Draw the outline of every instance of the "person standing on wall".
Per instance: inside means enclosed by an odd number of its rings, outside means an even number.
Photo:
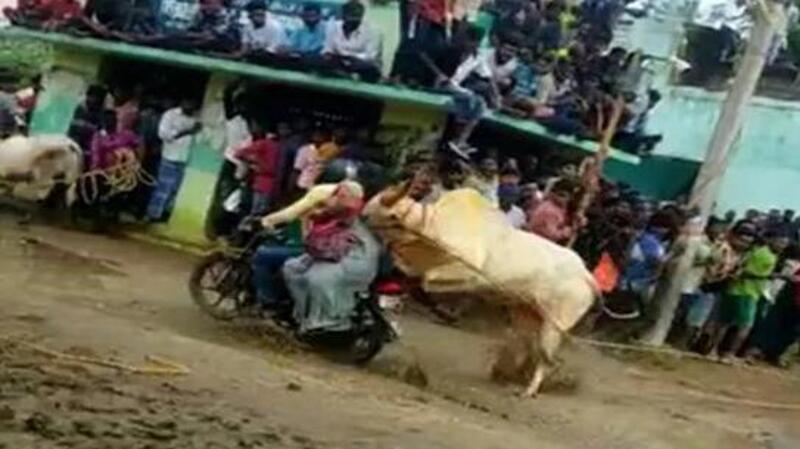
[[[396,52],[391,74],[396,81],[405,84],[425,86],[432,84],[436,76],[421,58],[425,55],[429,57],[436,57],[448,43],[450,33],[449,24],[449,0],[419,0],[411,3],[409,22],[405,29],[405,33],[401,37],[401,42]]]
[[[154,222],[164,221],[172,208],[179,189],[182,183],[186,164],[189,158],[190,149],[194,136],[202,130],[202,125],[196,117],[199,107],[196,101],[191,99],[184,99],[179,106],[165,112],[159,124],[158,134],[163,143],[162,158],[158,173],[156,188],[152,194],[148,208],[148,218]]]

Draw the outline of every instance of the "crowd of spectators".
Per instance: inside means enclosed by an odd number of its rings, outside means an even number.
[[[478,164],[473,175],[483,182],[467,183],[491,200],[487,186],[495,185],[498,204],[510,225],[564,245],[572,245],[592,270],[611,307],[617,308],[618,315],[646,323],[653,319],[659,294],[665,287],[665,275],[689,247],[696,248],[688,273],[681,281],[683,297],[670,334],[671,341],[677,346],[704,354],[727,363],[762,359],[774,364],[782,364],[790,347],[800,341],[800,219],[793,210],[749,211],[740,219],[734,211],[711,218],[706,227],[701,227],[697,211],[683,202],[658,202],[648,199],[626,186],[603,181],[598,195],[585,212],[580,210],[581,197],[585,194],[582,169],[568,164],[556,172],[537,169],[535,161],[526,161],[525,175],[513,159],[499,164],[489,159]]]
[[[88,198],[81,194],[76,209],[79,214],[107,224],[138,221],[160,223],[170,219],[194,146],[194,140],[203,130],[197,99],[190,96],[164,96],[162,91],[137,84],[117,86],[92,85],[74,114],[68,134],[84,151],[84,175],[79,181],[78,191],[94,193]],[[344,158],[362,167],[364,173],[373,172],[380,176],[382,161],[376,160],[379,152],[366,148],[373,144],[371,130],[357,124],[344,124],[318,119],[311,110],[299,115],[285,115],[279,121],[263,115],[253,100],[261,85],[239,80],[230,84],[224,91],[225,121],[224,163],[220,173],[211,214],[214,235],[229,235],[245,217],[261,216],[280,207],[308,190],[332,160]],[[113,186],[107,185],[108,177],[91,175],[106,172],[129,160],[135,160],[144,173],[142,180],[153,178],[151,182],[140,182],[134,190],[105,195]]]
[[[448,93],[453,99],[450,130],[445,139],[453,152],[478,163],[455,162],[461,173],[458,184],[478,191],[501,210],[511,226],[534,233],[561,245],[573,245],[599,278],[606,294],[627,298],[646,314],[666,268],[694,238],[702,247],[686,281],[683,304],[674,328],[685,347],[721,356],[722,360],[760,355],[775,363],[798,337],[800,326],[800,277],[798,253],[800,222],[791,211],[751,212],[738,221],[733,213],[711,221],[706,229],[695,229],[692,209],[681,203],[657,204],[624,187],[604,182],[587,212],[578,210],[587,189],[584,168],[568,164],[555,171],[543,169],[532,156],[520,162],[469,146],[471,134],[489,109],[539,122],[552,131],[585,139],[601,138],[619,104],[625,105],[613,143],[633,153],[647,153],[661,138],[646,133],[646,119],[661,97],[643,81],[643,54],[610,47],[615,24],[626,2],[611,0],[586,0],[577,3],[560,0],[497,1],[490,6],[496,22],[489,36],[469,20],[477,5],[439,0],[401,1],[402,39],[388,77],[395,83]],[[338,19],[325,20],[319,4],[304,4],[299,24],[290,29],[271,12],[264,1],[202,1],[194,19],[178,34],[159,30],[146,3],[92,0],[84,7],[71,0],[25,1],[5,14],[16,24],[249,61],[262,64],[376,81],[382,79],[382,40],[380,32],[364,21],[365,6],[356,0],[345,3]],[[240,101],[248,95],[240,84],[232,84],[226,91],[226,161],[216,193],[218,204],[215,227],[223,235],[245,216],[261,215],[312,187],[326,166],[338,158],[369,164],[362,131],[307,121],[269,123]],[[115,216],[124,211],[157,223],[168,218],[181,185],[193,138],[202,130],[196,100],[184,99],[156,106],[135,89],[112,92],[93,85],[74,117],[70,134],[84,150],[86,167],[100,171],[114,164],[123,153],[132,153],[157,180],[153,189],[143,188],[100,207]]]
[[[740,219],[734,211],[711,218],[704,229],[693,208],[679,203],[656,204],[618,186],[608,185],[587,214],[587,224],[575,247],[593,268],[608,296],[634,305],[648,319],[659,293],[665,288],[664,275],[688,248],[696,247],[689,272],[682,282],[683,299],[672,327],[671,337],[676,345],[725,362],[750,361],[758,357],[778,365],[787,351],[800,337],[800,220],[793,210],[749,211]]]
[[[91,0],[83,8],[77,0],[20,1],[17,8],[4,11],[14,25],[115,40],[328,75],[352,77],[366,82],[392,82],[415,88],[446,93],[453,96],[451,144],[455,149],[470,152],[469,141],[472,131],[489,110],[537,121],[553,132],[583,139],[599,139],[608,127],[616,100],[625,104],[614,144],[621,149],[635,153],[648,153],[660,140],[660,136],[646,134],[647,116],[661,97],[642,80],[642,54],[611,47],[614,27],[626,4],[621,0],[584,0],[578,3],[564,0],[498,1],[491,3],[437,0],[401,1],[401,37],[392,68],[383,69],[383,32],[365,20],[365,5],[358,0],[347,1],[334,15],[326,15],[320,3],[304,3],[294,18],[271,11],[267,0],[200,0],[195,15],[181,27],[168,29],[158,22],[152,2]],[[489,37],[473,20],[481,7],[495,18]]]
[[[321,5],[307,2],[298,16],[289,20],[270,11],[266,0],[229,1],[215,0],[200,0],[196,12],[183,26],[168,26],[160,22],[153,2],[98,0],[89,0],[83,8],[77,0],[54,1],[20,1],[17,9],[6,9],[6,15],[15,25],[69,33],[74,35],[96,37],[186,52],[208,54],[217,57],[250,61],[279,67],[311,71],[328,74],[351,74],[366,81],[377,81],[381,78],[382,34],[364,20],[365,8],[362,3],[351,1],[343,5],[338,18],[324,21]]]

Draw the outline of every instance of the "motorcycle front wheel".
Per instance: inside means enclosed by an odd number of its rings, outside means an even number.
[[[206,257],[199,262],[193,271],[189,283],[189,288],[192,299],[205,313],[218,320],[229,321],[238,316],[246,300],[248,286],[244,285],[247,278],[246,267],[236,260],[223,253],[215,253]]]

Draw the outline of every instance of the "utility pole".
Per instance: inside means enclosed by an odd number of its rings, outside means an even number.
[[[756,2],[752,12],[754,23],[743,60],[730,90],[722,107],[720,116],[716,124],[702,167],[694,185],[690,200],[690,204],[699,208],[701,223],[704,227],[713,212],[713,208],[719,194],[721,182],[729,163],[729,156],[742,128],[750,101],[754,93],[766,62],[766,57],[776,32],[775,25],[775,16],[783,14],[783,6],[777,1],[765,2],[761,0]],[[656,346],[663,345],[673,322],[675,314],[680,302],[684,281],[694,261],[697,247],[690,244],[676,260],[669,263],[653,300],[656,321],[640,340],[644,344]]]

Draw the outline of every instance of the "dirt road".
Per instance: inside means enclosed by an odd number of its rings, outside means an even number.
[[[623,360],[575,345],[565,353],[568,370],[577,374],[579,385],[575,391],[550,393],[535,401],[516,399],[514,388],[488,383],[485,368],[490,338],[436,325],[423,317],[405,316],[403,342],[390,349],[367,370],[358,370],[289,348],[278,338],[265,336],[259,328],[228,327],[205,318],[188,299],[185,282],[194,257],[137,242],[83,234],[41,226],[19,227],[10,216],[0,216],[0,448],[258,448],[531,448],[799,448],[800,393],[798,374],[775,371],[757,372],[698,362],[651,357]],[[106,359],[141,367],[146,356],[156,356],[189,367],[190,374],[167,377],[127,373],[41,354],[43,348],[85,357]],[[430,382],[426,389],[407,385],[398,374],[414,363],[422,366]],[[744,405],[739,400],[759,401]]]

